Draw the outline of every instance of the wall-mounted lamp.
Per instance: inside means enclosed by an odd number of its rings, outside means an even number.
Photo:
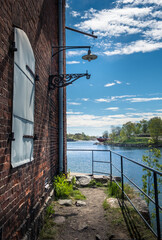
[[[64,74],[50,75],[49,78],[49,89],[55,90],[53,89],[57,88],[64,87],[70,84],[71,84],[78,79],[82,77],[86,76],[87,79],[89,79],[91,75],[87,72],[83,74]],[[97,59],[97,56],[93,54],[91,54],[90,46],[55,46],[51,48],[54,49],[59,49],[58,51],[53,54],[52,53],[52,58],[60,52],[65,50],[74,49],[88,49],[88,53],[81,58],[89,61]]]

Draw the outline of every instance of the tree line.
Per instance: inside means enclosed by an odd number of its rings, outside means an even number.
[[[144,119],[137,123],[134,123],[130,121],[122,125],[122,127],[117,126],[117,127],[112,126],[111,128],[111,132],[109,135],[107,130],[103,133],[103,137],[109,137],[109,141],[110,140],[113,142],[118,141],[123,142],[127,141],[136,137],[147,137],[145,138],[151,137],[156,145],[157,143],[158,145],[161,135],[162,137],[162,119],[159,117],[155,117],[148,120],[146,120]]]

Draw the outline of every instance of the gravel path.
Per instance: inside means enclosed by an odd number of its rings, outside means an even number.
[[[120,239],[128,239],[128,236],[122,233],[118,234],[115,229],[112,229],[112,225],[108,223],[112,221],[110,218],[109,222],[105,217],[105,212],[102,205],[106,196],[103,189],[97,188],[80,188],[81,192],[86,196],[86,206],[79,207],[75,205],[69,206],[70,207],[64,206],[60,206],[58,203],[55,207],[55,217],[61,216],[61,220],[66,220],[63,223],[57,224],[58,228],[58,234],[55,240],[97,240]],[[115,238],[110,237],[115,233]]]

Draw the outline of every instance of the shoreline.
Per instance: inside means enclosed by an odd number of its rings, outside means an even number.
[[[102,142],[104,143],[99,142],[95,142],[94,145],[104,145],[108,146],[108,145],[112,146],[125,147],[137,147],[138,148],[149,147],[150,144],[146,143],[140,143],[142,144],[138,143],[137,144],[135,143],[106,143]],[[152,147],[159,148],[157,147],[162,147],[162,144],[158,144],[160,145],[155,145]]]

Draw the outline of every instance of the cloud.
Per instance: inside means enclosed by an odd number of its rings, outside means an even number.
[[[70,51],[67,51],[66,53],[66,57],[71,57],[80,56],[88,53],[86,52],[88,51],[82,50],[74,50]]]
[[[75,105],[73,106],[77,105],[75,106],[80,105],[81,105],[81,103],[73,102],[68,102],[69,105]]]
[[[108,115],[104,116],[94,115],[68,115],[67,117],[67,121],[68,127],[87,127],[92,128],[97,130],[99,128],[98,126],[102,127],[119,126],[123,125],[124,124],[129,121],[134,122],[138,122],[143,119],[149,120],[150,118],[157,117],[162,117],[162,113],[156,112],[143,112],[141,113],[130,113],[114,115]]]
[[[66,61],[66,64],[79,64],[81,62],[77,61]]]
[[[157,42],[157,43],[152,41],[142,40],[137,40],[139,41],[131,42],[133,43],[123,45],[123,47],[115,48],[115,50],[111,51],[105,51],[104,54],[108,56],[117,55],[127,55],[140,52],[146,53],[144,52],[149,52],[161,49],[162,47],[162,42]]]
[[[65,114],[70,115],[79,115],[84,113],[82,112],[76,112],[70,111]]]
[[[142,5],[151,4],[149,5],[155,4],[159,6],[162,6],[162,0],[119,0],[118,3],[122,4],[120,3],[127,4],[138,5]]]
[[[80,16],[80,13],[76,11],[72,11],[70,14],[74,17],[76,17]]]
[[[80,22],[74,25],[81,30],[86,31],[94,31],[98,38],[96,46],[102,50],[96,54],[102,55],[103,51],[106,56],[121,55],[126,55],[141,52],[143,53],[158,50],[162,48],[162,10],[161,8],[162,4],[162,0],[121,0],[114,2],[114,8],[110,9],[105,9],[99,10],[92,8],[84,12]],[[132,40],[134,35],[136,40]],[[129,34],[131,36],[128,41]]]
[[[122,82],[117,80],[113,80],[118,84],[121,84]]]
[[[106,110],[117,111],[119,108],[120,107],[110,107],[108,108],[104,109]]]
[[[108,103],[114,100],[111,99],[99,98],[100,99],[95,99],[96,102],[106,102]]]
[[[155,98],[130,98],[126,99],[126,101],[135,102],[144,102],[157,101],[161,101],[162,99],[162,98],[157,97]]]
[[[122,95],[120,96],[112,96],[109,98],[103,98],[95,99],[96,102],[105,102],[109,103],[115,101],[117,101],[121,99],[124,99],[123,102],[124,101],[129,99],[125,99],[123,98],[129,98],[136,97],[136,95]]]
[[[103,86],[105,87],[109,87],[113,86],[117,84],[119,84],[123,83],[117,80],[113,80],[115,81],[112,83],[108,83]]]
[[[107,83],[109,84],[105,84],[104,87],[110,87],[115,85],[115,83]]]
[[[89,99],[90,98],[82,98],[83,101],[87,102]]]
[[[65,6],[66,8],[70,8],[70,6],[68,0],[66,0],[66,5]]]
[[[147,7],[141,8],[135,7],[129,8],[131,7],[125,7],[123,8],[105,9],[98,11],[97,10],[89,13],[89,15],[87,15],[87,19],[74,26],[78,28],[85,31],[93,30],[98,36],[102,37],[106,37],[106,36],[110,37],[119,36],[123,34],[135,34],[141,32],[141,28],[140,27],[141,23],[145,22],[144,18],[150,14],[152,9],[151,7]],[[141,21],[137,19],[142,19]]]

